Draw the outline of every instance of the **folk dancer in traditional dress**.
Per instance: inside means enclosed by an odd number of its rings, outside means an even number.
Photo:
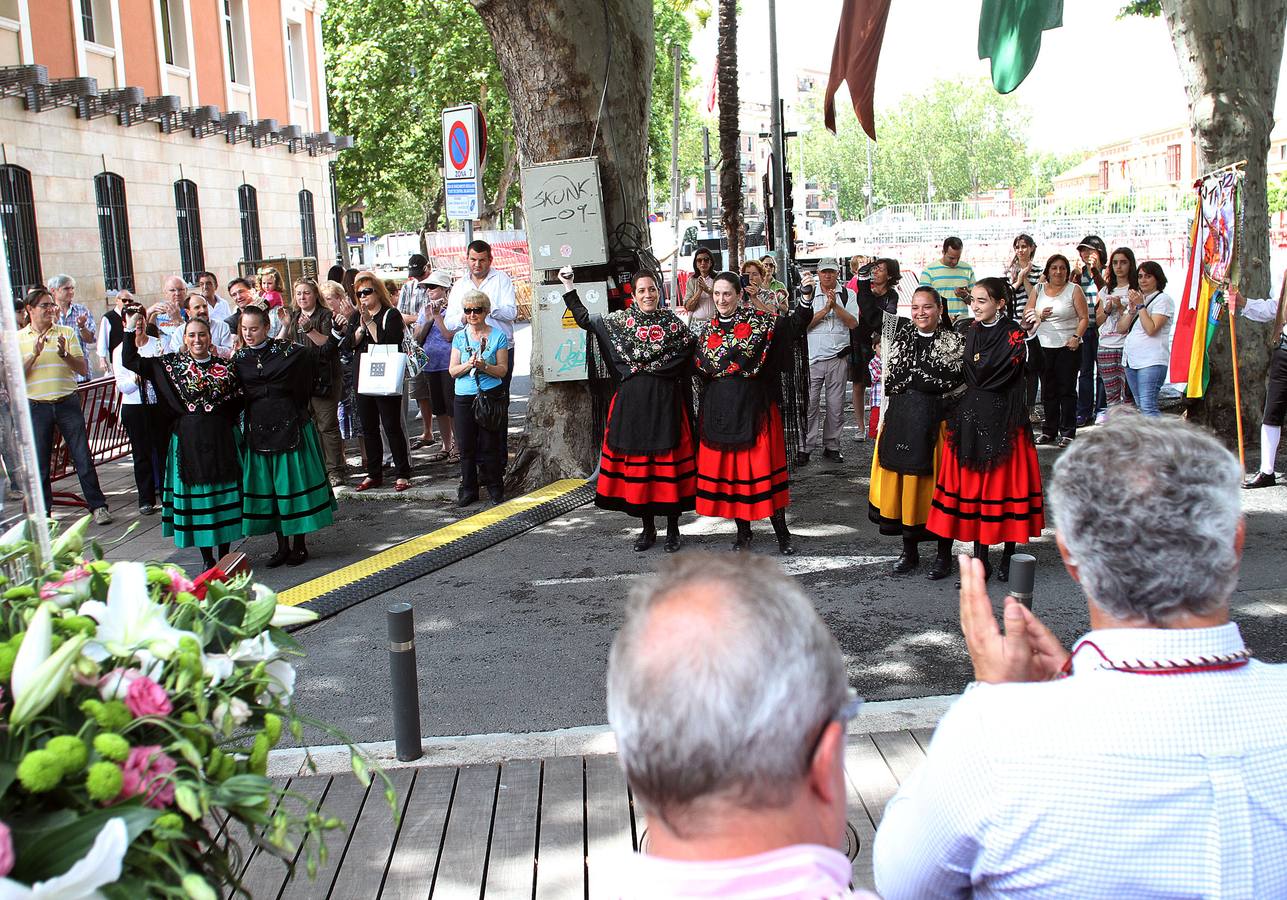
[[[268,567],[302,564],[308,557],[305,535],[331,524],[337,505],[327,476],[319,434],[311,416],[310,401],[318,365],[326,364],[319,348],[268,337],[271,320],[266,309],[250,303],[243,309],[240,323],[242,346],[230,360],[246,395],[246,447],[243,457],[242,519],[245,536],[275,533],[278,547],[267,563]],[[343,336],[345,323],[335,322],[325,346],[333,351]]]
[[[983,278],[971,288],[973,319],[965,319],[956,325],[964,340],[963,369],[966,391],[948,419],[947,437],[926,528],[941,537],[974,542],[974,556],[984,562],[985,578],[992,574],[987,552],[991,544],[1005,544],[997,580],[1007,581],[1015,545],[1040,535],[1045,522],[1040,471],[1025,399],[1026,342],[1040,321],[1037,314],[1028,312],[1022,325],[1001,314],[1010,290],[1003,278]]]
[[[195,316],[184,325],[184,351],[143,358],[139,351],[153,343],[146,330],[146,315],[139,314],[134,317],[134,332],[120,345],[122,365],[152,385],[160,401],[175,418],[164,467],[162,497],[162,535],[173,537],[177,548],[198,546],[207,569],[216,565],[215,548],[220,558],[229,552],[232,541],[242,536],[242,440],[238,420],[243,398],[240,386],[232,367],[213,353],[209,322]]]
[[[872,461],[869,494],[869,517],[884,535],[902,535],[903,548],[892,570],[895,575],[907,574],[919,566],[919,542],[937,539],[937,556],[928,577],[936,581],[950,574],[952,539],[927,533],[926,528],[945,442],[949,397],[961,393],[963,338],[944,321],[938,292],[926,284],[917,288],[912,297],[911,319],[897,318],[889,342],[882,343],[885,408]]]
[[[1266,400],[1262,418],[1259,470],[1242,485],[1246,489],[1256,489],[1276,485],[1275,462],[1284,424],[1287,420],[1287,275],[1285,275],[1281,292],[1277,299],[1245,299],[1235,292],[1230,295],[1235,311],[1240,307],[1243,316],[1253,321],[1274,322],[1276,343],[1270,359]]]
[[[790,499],[785,436],[781,408],[783,400],[780,372],[812,317],[811,300],[804,300],[790,313],[780,314],[739,306],[742,290],[739,276],[731,271],[717,274],[712,287],[716,314],[698,336],[695,359],[698,375],[702,380],[697,468],[697,514],[734,519],[738,529],[733,551],[746,551],[752,539],[751,520],[771,519],[782,555],[795,553],[785,514]]]
[[[609,406],[596,488],[596,506],[642,519],[642,529],[633,546],[636,552],[644,552],[656,542],[655,516],[666,516],[667,532],[663,549],[670,554],[680,549],[679,516],[694,509],[696,493],[696,457],[690,399],[694,335],[672,311],[660,306],[660,292],[655,275],[642,271],[632,278],[633,306],[604,315],[589,313],[575,291],[573,270],[567,266],[558,273],[565,290],[564,301],[579,327],[593,334],[618,386]]]

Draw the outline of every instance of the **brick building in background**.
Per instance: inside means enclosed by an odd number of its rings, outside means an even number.
[[[78,279],[78,298],[98,311],[112,290],[126,288],[148,300],[159,296],[165,276],[212,270],[223,284],[236,275],[241,261],[280,257],[313,257],[324,272],[337,255],[335,206],[330,171],[330,155],[352,143],[328,132],[321,26],[327,0],[0,0],[0,207],[11,280],[15,294],[60,272]]]

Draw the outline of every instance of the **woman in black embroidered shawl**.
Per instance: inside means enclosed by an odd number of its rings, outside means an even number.
[[[790,364],[794,341],[812,319],[812,303],[804,301],[793,311],[782,315],[737,306],[742,288],[738,274],[726,271],[715,277],[713,289],[716,314],[697,335],[696,366],[703,383],[700,410],[700,438],[697,456],[697,514],[734,519],[738,527],[734,551],[746,550],[752,538],[750,521],[766,518],[771,519],[782,554],[795,553],[784,514],[790,500],[785,437],[783,427],[780,370]]]
[[[308,558],[305,535],[331,524],[337,507],[324,466],[320,437],[311,417],[309,402],[321,349],[268,338],[269,314],[260,307],[250,303],[243,308],[240,325],[243,347],[235,353],[231,361],[248,400],[245,420],[247,448],[243,460],[243,531],[246,536],[275,533],[278,547],[266,565],[299,565]],[[342,333],[334,327],[324,347],[336,348]]]
[[[903,550],[892,570],[895,575],[910,573],[919,565],[919,542],[936,538],[925,530],[943,450],[948,395],[959,392],[962,381],[962,337],[942,323],[940,297],[932,287],[920,286],[912,296],[911,319],[898,318],[887,341],[882,343],[884,396],[881,425],[871,468],[869,495],[869,518],[880,527],[881,534],[902,536]],[[939,538],[935,563],[928,576],[933,580],[945,578],[951,569],[951,539]]]
[[[215,548],[221,558],[242,534],[241,434],[236,421],[243,401],[240,386],[231,367],[212,353],[209,324],[205,319],[193,318],[184,325],[184,352],[144,358],[137,351],[147,343],[145,315],[136,316],[136,331],[121,344],[122,365],[153,384],[160,402],[176,420],[166,458],[162,495],[162,535],[173,536],[177,548],[198,546],[207,569],[216,565]]]
[[[1037,324],[1032,318],[1027,329],[1001,313],[1009,292],[1008,284],[1000,278],[983,278],[972,289],[972,319],[959,322],[957,327],[964,337],[965,394],[948,421],[947,440],[926,528],[942,537],[974,542],[974,556],[983,560],[986,576],[992,573],[987,557],[990,544],[1004,543],[1004,552],[998,573],[999,580],[1006,581],[1016,544],[1040,535],[1044,524],[1041,477],[1025,400],[1026,341]]]
[[[695,453],[688,395],[694,340],[692,332],[672,311],[659,307],[660,293],[655,275],[642,271],[632,278],[633,306],[602,315],[589,313],[576,293],[571,266],[558,272],[565,289],[564,300],[579,327],[593,334],[618,386],[609,407],[596,489],[596,506],[641,518],[643,528],[633,547],[638,553],[649,549],[656,541],[655,516],[664,515],[668,524],[664,550],[673,553],[680,548],[679,515],[694,508],[696,489]]]

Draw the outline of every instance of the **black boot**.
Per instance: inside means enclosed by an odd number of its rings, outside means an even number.
[[[941,580],[947,577],[951,571],[951,558],[952,540],[948,538],[938,540],[935,561],[927,576],[931,580]]]
[[[275,568],[280,566],[285,563],[290,555],[290,547],[287,539],[282,533],[276,534],[278,546],[277,551],[270,557],[266,564],[268,568]]]
[[[204,570],[208,570],[214,568],[216,561],[213,554],[213,548],[202,546],[198,548],[201,554]]]
[[[218,555],[217,559],[221,560],[229,554],[231,547],[230,542],[226,542],[218,545]]]
[[[299,566],[309,558],[305,541],[305,536],[301,534],[293,537],[293,548],[287,560],[287,564],[291,566]]]
[[[737,537],[732,547],[733,552],[741,552],[748,549],[753,537],[749,520],[735,519],[737,530]]]
[[[780,510],[772,515],[770,519],[778,541],[780,553],[784,555],[794,555],[796,551],[793,544],[793,539],[786,522],[785,510]]]
[[[643,552],[655,545],[656,537],[655,523],[652,516],[646,516],[642,518],[643,525],[642,529],[634,544],[634,552]]]
[[[1009,578],[1009,572],[1011,560],[1015,552],[1016,542],[1005,542],[1002,558],[997,570],[998,581],[1002,583],[1007,583]]]
[[[667,516],[667,535],[663,548],[666,553],[673,553],[678,551],[681,546],[681,538],[678,521],[678,516]]]
[[[919,556],[918,543],[915,536],[905,532],[903,536],[903,549],[892,570],[892,574],[899,575],[910,573],[919,566]]]

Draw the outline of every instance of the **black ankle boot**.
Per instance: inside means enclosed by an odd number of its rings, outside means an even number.
[[[1013,554],[1007,551],[1003,556],[997,569],[997,578],[1000,583],[1008,583],[1011,559]]]
[[[935,561],[931,569],[927,575],[928,579],[937,581],[945,578],[951,573],[951,561],[952,539],[940,539],[937,544],[937,551]]]
[[[794,555],[796,551],[793,544],[793,539],[786,522],[784,511],[780,511],[769,517],[778,541],[780,553],[784,555]]]
[[[290,556],[291,552],[290,546],[288,541],[284,535],[279,534],[277,537],[278,546],[276,551],[269,559],[266,564],[268,568],[275,568],[280,566],[286,562]]]
[[[903,540],[903,549],[892,570],[893,575],[902,575],[913,571],[919,566],[919,554],[918,543],[915,538],[904,535]]]
[[[741,552],[748,549],[753,537],[749,521],[740,520],[735,520],[737,525],[737,537],[732,547],[733,552]]]
[[[655,529],[643,528],[633,544],[635,552],[643,552],[651,548],[656,543],[656,534]]]
[[[663,548],[665,553],[673,553],[678,551],[681,546],[681,537],[679,529],[677,517],[669,517],[667,524],[667,536]]]

